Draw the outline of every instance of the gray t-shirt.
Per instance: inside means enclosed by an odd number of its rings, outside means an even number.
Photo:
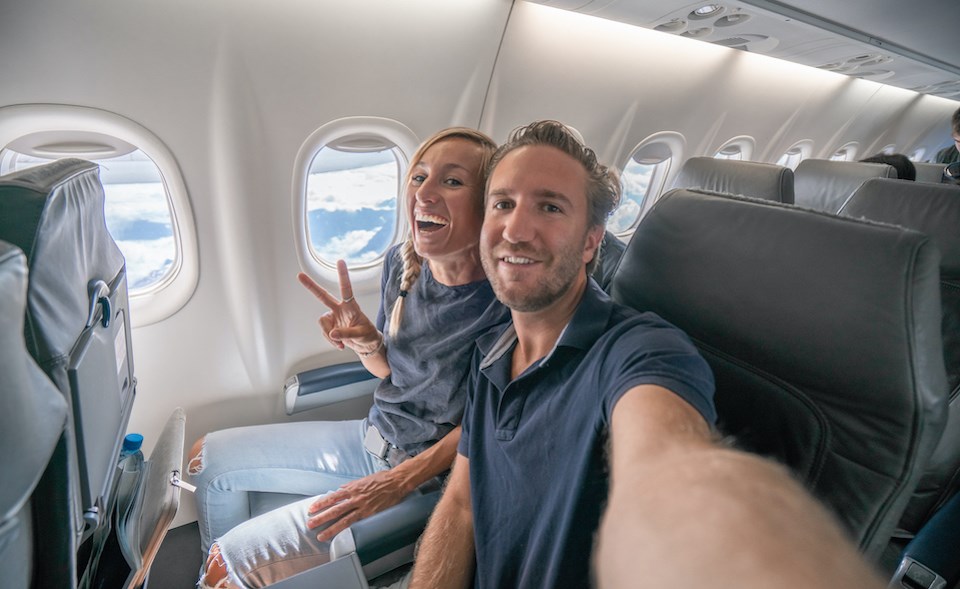
[[[367,418],[387,440],[412,455],[425,450],[460,424],[466,399],[466,385],[476,338],[492,326],[509,320],[509,311],[497,302],[487,279],[452,287],[436,282],[428,265],[424,263],[419,277],[406,298],[399,333],[394,337],[385,334],[385,346],[391,374],[381,382],[374,394],[374,404]],[[378,328],[385,332],[393,306],[398,297],[402,268],[399,246],[394,246],[385,257],[381,289],[381,303],[376,322]]]

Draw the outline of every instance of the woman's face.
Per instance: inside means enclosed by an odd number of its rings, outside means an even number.
[[[439,261],[466,256],[475,257],[482,221],[482,199],[483,187],[478,176],[483,152],[481,147],[470,140],[455,137],[442,140],[426,150],[420,160],[414,163],[406,191],[409,220],[411,224],[415,251],[425,259]]]

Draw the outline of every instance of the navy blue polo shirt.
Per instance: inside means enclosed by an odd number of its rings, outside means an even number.
[[[715,420],[713,373],[685,334],[653,313],[640,313],[611,301],[591,279],[577,310],[552,351],[511,382],[511,356],[517,341],[512,323],[494,328],[479,339],[464,418],[459,452],[469,459],[477,564],[475,588],[588,587],[592,544],[609,490],[605,446],[613,409],[622,394],[641,384],[655,384],[671,390],[694,406],[711,425]]]

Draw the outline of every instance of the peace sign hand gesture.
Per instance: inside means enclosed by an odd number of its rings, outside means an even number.
[[[340,286],[341,300],[337,300],[327,291],[302,272],[298,274],[298,281],[319,299],[329,310],[320,317],[318,322],[326,339],[339,350],[347,346],[363,358],[368,357],[379,351],[383,344],[383,337],[370,320],[362,311],[354,298],[348,270],[344,260],[338,260],[337,265]]]

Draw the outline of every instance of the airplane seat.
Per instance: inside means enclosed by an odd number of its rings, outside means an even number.
[[[790,204],[794,204],[794,174],[792,169],[779,165],[748,161],[716,159],[712,157],[701,156],[690,158],[684,162],[672,184],[672,188],[685,188],[764,199]]]
[[[938,183],[942,182],[944,171],[946,164],[919,162],[914,163],[916,171],[916,182]]]
[[[930,237],[903,228],[851,219],[761,200],[676,189],[659,200],[638,227],[623,256],[612,285],[612,299],[640,310],[655,312],[689,334],[715,372],[719,431],[741,448],[783,462],[812,493],[827,505],[869,561],[878,561],[941,434],[946,416],[947,395],[940,334],[939,253]]]
[[[594,269],[592,276],[599,286],[606,291],[608,289],[616,268],[627,245],[610,231],[606,230],[600,246],[600,259]]]
[[[897,178],[896,170],[891,166],[884,164],[816,159],[804,159],[797,167],[794,173],[795,204],[803,207],[835,214],[854,191],[865,181],[870,178]]]
[[[900,521],[897,536],[910,539],[922,530],[934,514],[943,508],[960,487],[960,189],[954,186],[925,183],[906,184],[895,180],[871,179],[864,183],[841,208],[840,214],[898,225],[921,232],[929,236],[941,252],[940,275],[943,351],[949,394],[949,413],[944,433],[924,469],[922,478]],[[959,534],[952,539],[951,546],[960,543]]]
[[[67,402],[69,431],[61,460],[66,464],[64,476],[40,485],[56,505],[65,493],[68,498],[66,513],[43,512],[37,527],[52,535],[64,532],[65,541],[44,551],[56,569],[71,570],[72,580],[40,578],[39,586],[73,586],[95,576],[98,551],[114,533],[113,510],[130,505],[115,503],[119,483],[118,462],[136,390],[132,355],[125,261],[105,224],[104,195],[97,164],[72,157],[0,177],[0,237],[23,250],[29,267],[24,335],[27,349]],[[119,538],[119,546],[134,544],[133,537],[164,520],[170,511],[170,498],[149,488],[149,484],[170,486],[170,476],[150,475],[151,467],[138,468],[135,508],[122,515],[132,522],[128,538]],[[163,506],[140,501],[153,495],[163,496]],[[154,453],[176,442],[158,438]],[[144,562],[137,562],[144,554],[132,555],[136,575]],[[183,437],[182,426],[166,435]]]
[[[66,431],[67,404],[64,399],[35,363],[26,350],[23,334],[27,284],[27,266],[25,257],[19,249],[8,243],[0,241],[0,336],[0,447],[3,453],[3,484],[0,488],[0,574],[4,587],[12,589],[27,589],[34,586],[34,554],[42,554],[48,533],[33,526],[34,512],[54,507],[31,498]]]

